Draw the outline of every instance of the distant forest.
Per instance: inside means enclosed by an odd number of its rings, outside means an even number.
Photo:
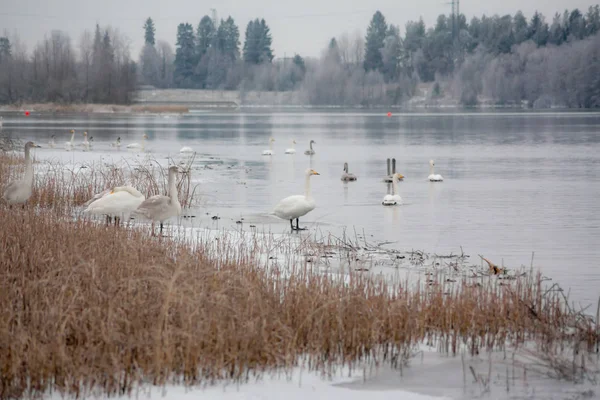
[[[272,36],[267,22],[260,18],[250,21],[245,29],[243,47],[240,42],[240,30],[231,16],[220,21],[205,15],[194,28],[189,22],[178,25],[175,51],[166,41],[156,40],[156,29],[152,18],[147,19],[140,33],[144,35],[145,44],[136,62],[131,57],[127,38],[111,27],[96,26],[93,32],[85,31],[74,46],[70,37],[62,31],[52,31],[29,54],[17,37],[0,37],[0,103],[49,102],[128,103],[135,88],[142,84],[161,88],[182,88],[251,91],[295,91],[305,104],[354,106],[401,105],[415,96],[419,83],[428,83],[427,101],[452,100],[468,107],[483,102],[500,105],[514,105],[542,108],[555,107],[600,108],[600,7],[596,5],[583,12],[578,9],[557,13],[549,19],[537,12],[528,18],[519,11],[514,15],[473,17],[469,23],[463,14],[456,17],[440,15],[434,27],[427,27],[422,19],[408,22],[402,34],[400,27],[388,22],[380,11],[374,13],[364,36],[359,31],[326,40],[321,56],[317,59],[305,58],[297,54],[289,58],[276,58],[272,46]]]

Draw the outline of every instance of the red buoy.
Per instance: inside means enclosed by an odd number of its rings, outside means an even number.
[[[390,113],[389,111],[387,114],[388,117],[391,117],[392,115],[391,111]]]
[[[25,116],[29,116],[30,114],[30,112],[29,111],[25,111]]]

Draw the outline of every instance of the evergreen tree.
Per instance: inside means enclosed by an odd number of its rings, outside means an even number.
[[[243,58],[246,63],[253,64],[270,63],[274,57],[271,47],[272,41],[270,31],[264,19],[260,20],[258,18],[248,23],[245,34],[245,41],[243,51]]]
[[[155,44],[155,28],[153,20],[150,18],[148,18],[145,23],[144,27],[145,35],[145,44],[150,44],[148,45],[154,46]]]
[[[384,46],[381,50],[383,66],[382,71],[385,80],[389,82],[396,80],[399,75],[400,69],[400,64],[402,57],[402,42],[400,36],[399,28],[395,27],[394,25],[390,25],[384,42]]]
[[[590,6],[586,15],[585,22],[586,20],[586,34],[589,36],[595,35],[600,29],[600,8],[599,4],[594,6]]]
[[[305,61],[304,60],[300,55],[296,54],[293,58],[291,62],[303,72],[301,73],[305,73],[306,71]]]
[[[194,71],[196,64],[196,48],[194,38],[194,34],[192,26],[188,23],[180,23],[178,26],[177,35],[176,52],[174,64],[175,64],[174,79],[176,86],[181,87],[193,87],[193,82]]]
[[[554,17],[552,24],[549,29],[549,33],[548,42],[555,45],[561,45],[564,40],[564,31],[560,21],[560,14],[556,13]]]
[[[213,44],[215,40],[216,36],[216,28],[212,19],[206,14],[201,20],[198,26],[197,31],[197,53],[200,58],[204,55]]]
[[[386,35],[388,30],[385,18],[380,11],[376,11],[367,30],[365,46],[365,55],[364,66],[365,70],[381,70],[383,63],[380,50],[383,48]]]
[[[529,39],[530,31],[528,25],[527,20],[521,11],[518,11],[515,15],[513,19],[513,27],[515,43],[519,44]]]
[[[221,22],[217,31],[217,46],[220,51],[234,61],[239,58],[239,30],[232,17],[230,15],[226,20]]]
[[[549,24],[545,23],[543,15],[537,12],[536,11],[533,17],[529,26],[528,38],[534,41],[538,47],[545,46],[548,40],[549,32],[548,25]]]
[[[9,39],[5,37],[0,37],[0,61],[1,63],[4,59],[8,59],[11,55],[11,45]]]

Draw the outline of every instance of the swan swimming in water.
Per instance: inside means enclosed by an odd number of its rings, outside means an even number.
[[[121,139],[119,136],[116,141],[117,142],[111,143],[112,148],[113,147],[115,147],[120,149],[121,145]]]
[[[314,155],[315,153],[315,152],[312,145],[317,143],[313,140],[311,140],[309,144],[309,146],[310,148],[303,153],[306,155]]]
[[[182,210],[181,205],[178,199],[178,194],[176,182],[177,173],[179,172],[179,168],[176,166],[171,166],[168,171],[168,196],[158,195],[150,197],[142,202],[139,206],[133,213],[136,214],[141,215],[153,221],[152,226],[152,233],[154,236],[154,222],[160,222],[160,233],[162,233],[163,227],[163,222],[169,218],[181,215]]]
[[[69,151],[74,149],[74,142],[75,130],[71,130],[71,140],[66,142],[65,143],[65,150]]]
[[[272,144],[275,140],[275,139],[271,137],[269,140],[269,149],[262,152],[262,155],[274,155],[274,152],[272,150]]]
[[[285,154],[295,154],[296,152],[294,146],[296,143],[296,141],[294,140],[292,140],[292,147],[285,150]]]
[[[433,160],[431,160],[429,161],[430,167],[430,175],[428,176],[428,180],[432,182],[439,182],[443,181],[443,177],[441,175],[437,174],[434,173],[434,165],[435,165]]]
[[[180,149],[180,153],[184,153],[182,154],[189,153],[193,153],[194,151],[191,147],[187,146],[185,146]]]
[[[55,136],[57,136],[53,134],[51,137],[51,138],[49,142],[49,147],[51,148],[55,148]]]
[[[81,144],[82,147],[83,145],[84,151],[89,151],[91,147],[91,143],[90,143],[93,139],[93,137],[90,137],[90,139],[88,142],[87,132],[84,132],[83,135],[84,135],[84,139],[82,143]]]
[[[118,225],[120,217],[124,215],[127,219],[130,213],[137,209],[145,199],[144,195],[134,188],[130,186],[119,186],[104,191],[94,196],[91,200],[86,203],[87,207],[84,211],[85,213],[107,215],[107,223],[110,221],[111,217],[115,217],[115,225]]]
[[[399,180],[405,177],[399,173],[395,173],[392,177],[392,194],[387,194],[389,195],[384,196],[382,203],[384,206],[401,205],[403,200],[399,194],[398,185]]]
[[[344,164],[344,170],[343,168],[344,173],[342,174],[341,179],[343,181],[356,181],[357,179],[357,177],[355,175],[348,172],[348,164],[346,161]]]
[[[128,145],[127,146],[128,149],[138,150],[144,152],[145,150],[145,142],[148,138],[148,136],[144,133],[143,137],[142,135],[142,140],[141,144],[136,142],[137,143],[132,143]]]
[[[307,228],[299,228],[299,218],[305,215],[311,211],[316,207],[316,203],[312,197],[310,187],[310,177],[314,175],[321,175],[314,170],[309,168],[305,172],[305,195],[292,195],[281,200],[274,208],[273,214],[282,219],[289,219],[292,230],[303,230]],[[294,228],[293,221],[296,218],[296,225]]]
[[[33,188],[33,180],[34,176],[33,167],[30,151],[33,148],[40,148],[41,146],[37,145],[33,142],[29,141],[24,145],[25,157],[25,173],[22,179],[11,182],[6,187],[3,194],[3,199],[12,207],[13,204],[24,204],[31,196]]]

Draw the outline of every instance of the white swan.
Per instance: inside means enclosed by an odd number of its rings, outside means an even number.
[[[119,136],[116,141],[117,142],[111,143],[111,147],[115,147],[120,149],[121,145],[121,139]]]
[[[271,137],[269,140],[269,150],[264,150],[262,153],[262,155],[274,155],[274,152],[272,150],[272,144],[275,140],[275,139]]]
[[[193,153],[194,151],[191,147],[187,146],[185,146],[180,149],[180,153],[184,153],[182,154],[189,153]]]
[[[30,153],[30,148],[40,148],[41,146],[37,145],[30,141],[24,145],[25,157],[25,173],[22,179],[14,181],[7,185],[4,191],[3,198],[12,208],[13,204],[24,204],[31,196],[33,188],[33,179],[34,175],[33,170],[33,165]]]
[[[132,213],[139,215],[141,215],[153,221],[152,226],[152,233],[154,236],[154,222],[160,222],[160,233],[162,233],[163,227],[163,222],[169,218],[180,215],[182,210],[181,205],[178,199],[178,193],[176,183],[176,177],[179,170],[177,166],[170,166],[168,174],[168,196],[156,195],[149,198],[142,202],[138,208]]]
[[[309,144],[310,148],[303,153],[306,155],[314,155],[315,153],[315,152],[312,145],[317,143],[313,140],[311,140]]]
[[[273,214],[282,219],[286,219],[290,220],[291,230],[303,230],[307,228],[299,228],[299,217],[302,217],[315,208],[316,204],[311,195],[310,186],[310,177],[313,175],[321,175],[314,170],[309,168],[305,173],[305,195],[292,195],[281,200],[274,208]],[[293,224],[293,219],[296,219],[296,228]]]
[[[84,132],[83,135],[84,135],[84,139],[82,143],[80,144],[84,149],[84,151],[89,151],[91,148],[91,143],[90,143],[93,139],[93,137],[90,137],[90,141],[89,139],[88,141],[87,132]]]
[[[296,141],[294,140],[292,140],[292,147],[285,150],[285,154],[295,154],[296,152],[294,146],[296,143]]]
[[[66,142],[65,143],[65,150],[69,151],[74,149],[74,144],[75,130],[71,130],[71,140]]]
[[[55,137],[54,133],[51,137],[51,138],[49,142],[49,147],[51,148],[55,148],[56,144],[55,143]]]
[[[432,182],[439,182],[443,181],[443,177],[441,175],[437,174],[434,173],[434,165],[435,165],[433,160],[431,160],[429,161],[430,167],[430,175],[428,176],[428,180]]]
[[[130,186],[121,186],[106,190],[94,196],[95,197],[86,203],[87,207],[84,211],[86,213],[103,215],[107,215],[107,222],[109,222],[111,217],[115,217],[115,225],[117,225],[121,216],[128,218],[130,213],[137,209],[145,199],[144,195],[134,188]]]
[[[405,177],[399,173],[395,173],[392,177],[392,194],[387,194],[389,195],[384,196],[382,203],[385,206],[398,205],[402,205],[402,199],[399,194],[398,185],[399,180]]]
[[[357,179],[357,177],[355,175],[348,172],[348,164],[346,161],[344,164],[344,170],[343,168],[344,173],[342,174],[341,179],[343,181],[356,181]]]
[[[145,151],[145,142],[148,137],[145,133],[142,138],[142,140],[141,144],[139,143],[132,143],[126,146],[129,149],[139,150],[143,152]]]

